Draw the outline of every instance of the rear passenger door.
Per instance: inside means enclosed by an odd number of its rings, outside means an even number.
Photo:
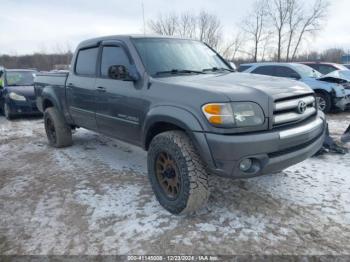
[[[108,73],[109,66],[120,65],[124,65],[128,70],[133,62],[126,48],[122,42],[114,41],[107,41],[102,43],[100,50],[100,63],[98,75],[95,86],[97,93],[98,103],[96,113],[97,126],[99,131],[107,135],[137,144],[140,139],[140,121],[145,105],[142,98],[142,90],[136,88],[134,82],[130,81],[114,79],[109,78]]]
[[[78,51],[75,64],[73,69],[67,80],[67,103],[72,117],[76,125],[87,128],[88,129],[97,130],[97,126],[95,117],[96,105],[96,93],[95,86],[98,54],[99,48],[96,46],[94,47],[85,48]]]

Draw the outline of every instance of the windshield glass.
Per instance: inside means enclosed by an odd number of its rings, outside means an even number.
[[[33,71],[7,71],[6,74],[6,80],[7,86],[30,86],[34,85],[34,80],[35,72]]]
[[[337,64],[338,71],[339,70],[349,70],[345,65]]]
[[[337,70],[339,71],[334,71],[324,76],[325,77],[331,77],[338,78],[348,81],[350,81],[350,70]]]
[[[200,72],[206,69],[217,68],[215,69],[231,70],[217,55],[217,54],[204,44],[197,41],[177,39],[147,38],[132,39],[133,40],[146,69],[150,75],[155,76],[162,72],[176,71],[180,72],[184,70],[188,73],[196,71]]]
[[[293,66],[302,77],[318,78],[322,76],[322,74],[314,69],[308,66],[301,64],[294,64]]]

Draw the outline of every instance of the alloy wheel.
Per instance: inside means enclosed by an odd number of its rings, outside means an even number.
[[[170,199],[176,199],[180,193],[181,187],[181,180],[179,175],[179,171],[176,165],[175,161],[171,155],[165,152],[161,152],[158,156],[156,160],[156,175],[158,182],[162,189],[165,195]]]

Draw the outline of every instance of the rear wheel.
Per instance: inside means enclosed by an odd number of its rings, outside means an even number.
[[[180,131],[169,131],[158,135],[152,140],[148,153],[148,174],[154,192],[160,204],[167,210],[173,214],[182,214],[194,212],[202,207],[207,203],[209,196],[209,186],[208,175],[206,171],[205,166],[200,158],[188,136],[184,133]]]
[[[51,146],[59,148],[67,147],[72,145],[72,135],[71,128],[66,122],[62,115],[53,107],[52,107],[45,109],[44,117],[45,129],[49,143]]]
[[[318,109],[324,112],[325,113],[329,113],[331,110],[332,106],[331,97],[330,95],[326,93],[316,92],[316,98],[318,106]]]

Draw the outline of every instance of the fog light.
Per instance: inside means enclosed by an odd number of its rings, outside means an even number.
[[[253,161],[250,159],[249,158],[242,160],[240,163],[240,170],[244,172],[245,172],[249,171],[252,167]]]

